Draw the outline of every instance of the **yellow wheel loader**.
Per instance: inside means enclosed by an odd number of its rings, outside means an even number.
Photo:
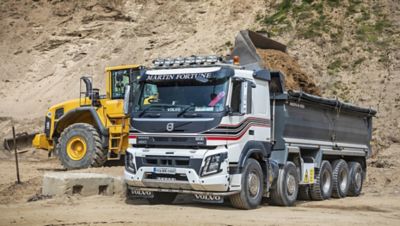
[[[81,91],[79,98],[67,101],[50,107],[46,115],[44,132],[35,135],[32,144],[36,148],[48,150],[49,154],[53,153],[59,156],[63,166],[68,169],[73,169],[102,166],[108,160],[118,160],[127,148],[128,144],[129,122],[129,118],[124,112],[124,96],[130,92],[125,90],[128,84],[133,83],[140,75],[141,67],[138,65],[126,65],[106,68],[106,95],[99,95],[99,89],[92,88],[92,80],[88,77],[82,77],[80,81]],[[86,87],[85,91],[82,90],[84,84]]]

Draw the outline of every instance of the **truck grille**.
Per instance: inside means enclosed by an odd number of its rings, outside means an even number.
[[[136,157],[137,170],[138,169],[143,166],[162,167],[166,167],[185,168],[189,168],[193,169],[198,173],[199,173],[202,161],[202,159],[196,159],[184,156],[164,156],[148,155],[144,157]]]

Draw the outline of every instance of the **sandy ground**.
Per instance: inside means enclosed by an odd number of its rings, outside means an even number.
[[[119,195],[111,196],[94,196],[88,197],[70,196],[51,198],[35,201],[28,200],[39,197],[43,173],[47,171],[58,171],[63,170],[56,158],[47,158],[46,152],[30,150],[20,155],[20,164],[22,185],[15,185],[15,164],[11,155],[0,154],[0,225],[127,225],[131,224],[138,225],[249,225],[379,225],[400,225],[400,165],[398,161],[400,153],[400,145],[395,144],[381,154],[379,158],[369,160],[368,178],[361,196],[323,201],[298,202],[296,206],[290,208],[270,206],[266,203],[256,210],[244,211],[234,209],[228,204],[208,204],[192,202],[182,197],[177,199],[177,204],[171,205],[150,205],[144,200],[126,202],[125,198]],[[105,173],[118,176],[123,174],[123,166],[107,166],[107,167],[79,170],[86,172]]]

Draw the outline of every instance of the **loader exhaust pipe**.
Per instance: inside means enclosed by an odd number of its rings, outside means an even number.
[[[91,78],[86,76],[82,76],[81,79],[85,84],[86,90],[84,94],[86,98],[87,96],[91,101],[91,105],[94,106],[100,106],[100,102],[99,100],[100,96],[99,93],[99,89],[93,88],[92,84],[92,80]],[[82,96],[82,91],[81,94]]]
[[[90,81],[89,77],[86,77],[85,76],[81,77],[81,78],[85,84],[86,88],[85,98],[86,97],[90,97],[88,98],[92,99],[92,93],[93,89],[91,79]]]

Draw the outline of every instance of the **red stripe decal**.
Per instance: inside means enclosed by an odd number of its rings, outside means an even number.
[[[238,140],[242,138],[245,133],[246,135],[246,133],[250,128],[250,127],[254,126],[252,127],[271,127],[268,125],[251,125],[247,127],[242,133],[237,136],[214,136],[216,137],[210,136],[206,136],[206,139],[209,140]]]

